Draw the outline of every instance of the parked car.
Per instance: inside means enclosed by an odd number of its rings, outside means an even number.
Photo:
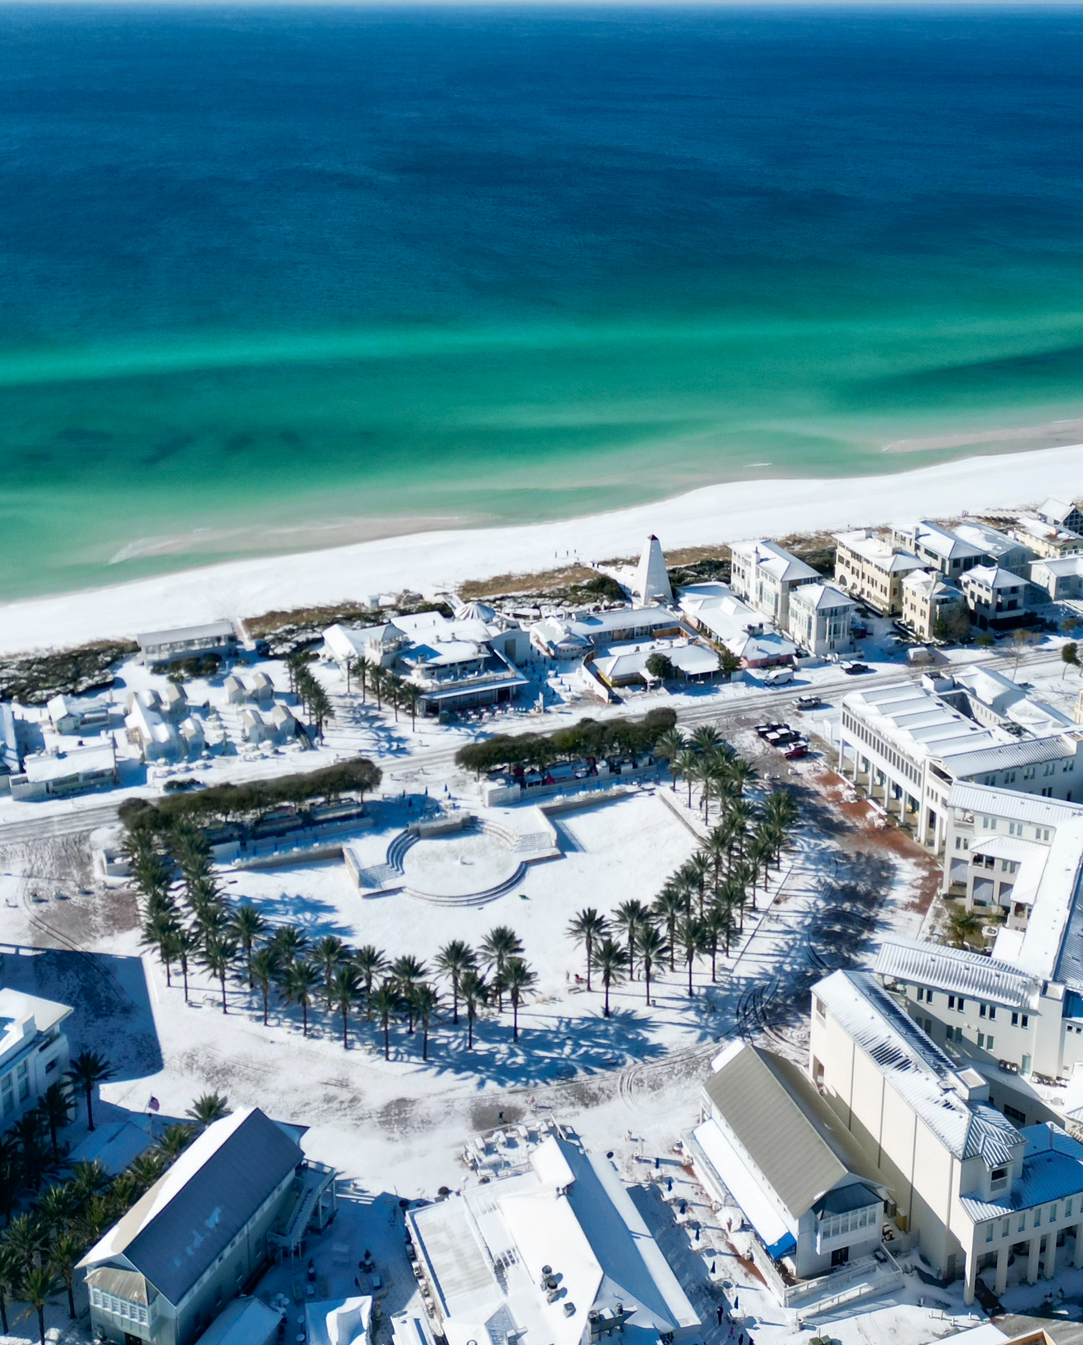
[[[797,732],[793,730],[789,730],[770,739],[771,745],[777,748],[782,748],[801,740],[801,735]]]
[[[755,727],[755,731],[760,738],[765,738],[768,734],[789,727],[786,724],[775,721],[769,721]]]
[[[868,665],[858,662],[854,662],[843,665],[843,671],[848,675],[857,675],[867,673],[871,671]]]
[[[799,739],[790,745],[783,751],[783,756],[788,759],[795,759],[803,757],[807,755],[809,750],[809,745],[807,741],[803,739]]]
[[[819,695],[812,694],[799,697],[794,704],[796,709],[801,711],[810,710],[821,707],[824,703],[822,699]]]
[[[764,685],[768,687],[773,687],[787,684],[793,681],[794,674],[792,668],[784,667],[779,667],[767,672],[763,678]]]

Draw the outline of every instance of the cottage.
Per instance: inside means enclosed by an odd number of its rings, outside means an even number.
[[[142,662],[148,666],[213,656],[223,661],[235,656],[237,649],[237,634],[231,621],[223,620],[206,624],[145,633],[137,636]]]
[[[38,800],[50,797],[65,797],[110,787],[118,782],[114,743],[109,737],[99,744],[24,757],[20,773],[10,775],[9,786],[12,797],[21,800]]]

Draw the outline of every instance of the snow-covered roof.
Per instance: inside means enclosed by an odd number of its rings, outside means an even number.
[[[963,595],[955,585],[944,579],[939,571],[930,571],[922,568],[913,571],[905,576],[902,581],[903,587],[928,599],[940,596],[941,601],[957,598],[961,600]]]
[[[961,1194],[960,1203],[971,1219],[977,1222],[995,1219],[1014,1211],[1026,1209],[1083,1192],[1083,1146],[1056,1124],[1043,1123],[1021,1129],[1019,1133],[1026,1143],[1021,1173],[1000,1197],[987,1201],[973,1195]]]
[[[254,1297],[235,1298],[213,1321],[207,1329],[198,1339],[195,1345],[265,1345],[277,1335],[281,1314]]]
[[[805,607],[816,611],[857,607],[856,601],[843,591],[832,585],[820,583],[803,584],[792,592],[790,599],[791,607]]]
[[[42,784],[115,770],[115,752],[113,743],[110,738],[108,741],[80,748],[73,748],[62,754],[48,753],[25,757],[22,764],[22,772],[31,784]]]
[[[655,601],[668,603],[672,601],[673,596],[663,552],[658,538],[652,534],[647,540],[632,585],[632,592],[638,602],[645,605]]]
[[[1028,516],[1020,518],[1012,530],[1014,534],[1023,533],[1027,536],[1046,541],[1065,541],[1070,542],[1082,540],[1079,534],[1042,519]]]
[[[1083,573],[1083,554],[1077,552],[1066,556],[1036,560],[1030,565],[1032,574],[1040,569],[1050,575],[1062,577]]]
[[[72,1007],[4,987],[0,992],[0,1060],[5,1059],[37,1036],[47,1032],[65,1020],[73,1012]]]
[[[1000,566],[981,565],[972,568],[962,576],[962,583],[964,587],[982,586],[991,590],[1016,590],[1025,586],[1026,581],[1017,574]]]
[[[82,1259],[80,1267],[90,1267],[122,1257],[175,1306],[270,1195],[304,1158],[301,1148],[282,1128],[257,1108],[247,1108],[213,1123],[178,1157],[170,1168]]]
[[[1071,501],[1061,499],[1057,497],[1050,497],[1042,505],[1038,511],[1042,518],[1056,524],[1062,524],[1078,507]]]
[[[762,539],[731,544],[731,552],[745,557],[759,569],[767,573],[780,582],[791,584],[818,580],[820,576],[817,571],[772,541]]]
[[[1041,989],[1041,980],[1005,962],[1000,962],[973,951],[956,949],[924,941],[892,937],[883,942],[873,969],[876,974],[896,981],[933,988],[1015,1008],[1035,1009]]]
[[[884,989],[870,972],[839,970],[816,985],[812,992],[899,1096],[957,1160],[980,1155],[990,1166],[1009,1163],[1022,1140],[1011,1122],[987,1102],[971,1099],[954,1063]]]
[[[910,538],[915,548],[920,547],[944,560],[967,559],[984,556],[984,549],[964,539],[954,532],[929,521],[922,521],[912,527],[897,530]]]
[[[974,814],[982,814],[1054,828],[1073,819],[1083,819],[1083,806],[1072,803],[965,781],[953,783],[948,800],[950,807]]]
[[[477,620],[487,624],[493,622],[496,616],[496,610],[478,601],[463,604],[456,608],[454,613],[456,621]]]
[[[167,644],[172,645],[182,645],[199,641],[231,641],[236,639],[236,633],[231,621],[223,619],[218,621],[192,626],[154,631],[140,634],[135,637],[141,648],[156,647]]]
[[[697,1315],[608,1159],[588,1154],[577,1144],[552,1135],[531,1154],[530,1166],[409,1214],[419,1252],[427,1264],[444,1314],[443,1331],[450,1345],[486,1340],[503,1345],[510,1332],[555,1345],[580,1345],[590,1311],[614,1314],[619,1303],[629,1315],[622,1333],[626,1341],[652,1345],[660,1334],[700,1325]],[[556,1277],[558,1288],[551,1301],[544,1284],[547,1275]]]
[[[895,546],[891,543],[862,529],[834,534],[837,543],[860,556],[864,561],[888,574],[904,573],[908,571],[923,568],[922,563],[916,556]]]
[[[960,523],[953,530],[958,537],[978,548],[985,554],[995,560],[1018,553],[1031,553],[1025,544],[996,529],[981,523],[969,521]]]
[[[732,593],[726,586],[718,584],[692,585],[680,591],[679,606],[737,657],[745,659],[749,664],[792,657],[796,652],[796,645],[776,631],[771,622]]]
[[[596,658],[593,665],[603,677],[611,681],[619,681],[646,673],[647,661],[656,653],[664,654],[674,666],[687,676],[700,676],[713,674],[718,671],[720,664],[719,656],[714,650],[695,644],[670,645],[660,642],[646,647],[612,654]]]

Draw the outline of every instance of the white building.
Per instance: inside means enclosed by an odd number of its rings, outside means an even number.
[[[529,632],[531,643],[548,657],[561,658],[585,657],[614,645],[685,636],[689,634],[679,615],[663,607],[630,608],[626,607],[593,613],[581,613],[573,617],[550,617],[534,623]]]
[[[780,631],[789,630],[789,606],[792,593],[802,585],[820,583],[823,577],[814,569],[768,539],[731,544],[731,586],[735,594],[771,620]]]
[[[1030,578],[1032,583],[1046,592],[1053,601],[1071,600],[1083,597],[1083,554],[1076,553],[1060,557],[1036,560],[1030,567]]]
[[[915,556],[865,529],[859,529],[833,535],[836,545],[835,581],[841,588],[883,615],[895,616],[902,612],[902,583],[905,575],[922,568],[922,562]]]
[[[851,650],[853,646],[851,630],[852,621],[857,605],[853,599],[834,586],[821,583],[811,583],[799,586],[792,591],[789,601],[789,633],[792,640],[810,654],[821,657]]]
[[[144,760],[148,762],[176,762],[186,755],[186,748],[177,728],[166,714],[163,703],[157,692],[152,689],[128,694],[125,724],[128,740],[139,749]]]
[[[552,1136],[531,1152],[526,1166],[406,1215],[434,1320],[432,1330],[450,1345],[525,1340],[555,1345],[593,1345],[616,1330],[628,1345],[686,1341],[702,1331],[701,1321],[608,1159],[590,1154],[574,1141]]]
[[[698,643],[687,642],[655,641],[644,645],[618,649],[594,658],[590,666],[605,685],[612,688],[637,684],[647,685],[657,680],[649,671],[647,665],[653,655],[661,654],[670,661],[678,677],[693,683],[707,682],[720,672],[720,658],[714,650]]]
[[[20,754],[13,708],[10,703],[0,701],[0,788],[8,788],[8,773],[18,773],[20,764]]]
[[[1026,597],[1027,581],[1014,572],[997,566],[977,565],[963,575],[961,585],[975,624],[982,630],[1002,631],[1018,628],[1034,620],[1026,614]]]
[[[929,521],[922,521],[912,525],[893,528],[893,542],[917,556],[925,567],[937,570],[946,578],[958,582],[964,573],[974,567],[985,563],[988,558],[982,547],[965,540],[955,532]]]
[[[632,586],[632,597],[637,605],[644,606],[657,602],[672,603],[673,595],[665,560],[658,538],[652,534],[647,540]]]
[[[838,971],[813,987],[809,1070],[821,1093],[890,1192],[898,1226],[911,1234],[923,1258],[944,1279],[965,1273],[964,1301],[973,1303],[978,1273],[984,1269],[996,1294],[1005,1292],[1010,1257],[1025,1264],[1027,1281],[1055,1275],[1059,1240],[1075,1266],[1083,1263],[1083,1146],[1049,1123],[1019,1130],[989,1102],[989,1084],[978,1070],[958,1065],[868,972]]]
[[[1043,522],[1077,534],[1083,533],[1083,513],[1075,502],[1050,496],[1037,511],[1038,516]]]
[[[901,616],[903,622],[921,639],[926,641],[937,638],[937,627],[941,618],[966,607],[966,600],[961,590],[943,578],[938,570],[915,569],[906,574],[901,585],[902,597]]]
[[[70,1007],[7,988],[0,990],[0,1130],[6,1130],[37,1105],[40,1098],[53,1083],[62,1083],[69,1064],[69,1044],[61,1025],[73,1013]]]
[[[762,615],[735,596],[727,586],[720,583],[706,582],[689,586],[680,590],[679,601],[680,610],[690,625],[716,644],[723,646],[738,660],[743,668],[757,669],[791,664],[797,652],[797,646],[789,639],[779,633],[770,621],[765,621]]]
[[[1038,558],[1053,559],[1083,551],[1083,536],[1035,518],[1023,516],[1009,530],[1009,535],[1030,548]]]
[[[306,1345],[368,1345],[372,1319],[373,1297],[359,1295],[337,1300],[326,1300],[306,1303],[305,1311]]]
[[[210,656],[223,660],[231,659],[237,651],[237,634],[231,621],[222,620],[200,625],[144,633],[137,636],[143,663],[148,666]]]
[[[981,550],[991,564],[1015,572],[1023,578],[1027,577],[1029,563],[1034,560],[1036,554],[1031,546],[1007,533],[978,522],[968,520],[959,524],[952,530],[955,536]]]
[[[822,1275],[873,1253],[881,1245],[886,1193],[859,1149],[803,1071],[779,1056],[738,1040],[726,1046],[714,1060],[702,1094],[705,1118],[685,1141],[697,1175],[716,1204],[723,1205],[733,1196],[771,1259],[783,1262],[792,1275],[801,1279]]]
[[[1028,734],[1018,723],[1009,728],[978,722],[966,686],[949,677],[939,679],[926,675],[919,684],[905,681],[848,694],[842,703],[839,770],[866,788],[870,797],[905,820],[912,820],[916,839],[939,854],[945,843],[949,792],[955,780],[1004,785],[1022,793],[1064,798],[1083,788],[1083,770],[1078,761],[1083,729],[1052,726],[1039,735]]]
[[[13,798],[21,800],[40,800],[50,797],[66,797],[113,786],[117,783],[115,748],[111,737],[95,745],[25,756],[20,773],[9,776],[9,787]]]
[[[56,695],[47,702],[47,710],[54,729],[58,734],[67,735],[97,732],[109,726],[111,717],[109,705],[98,702],[81,702],[63,695]]]

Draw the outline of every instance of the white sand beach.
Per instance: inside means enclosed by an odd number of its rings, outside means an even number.
[[[927,516],[938,517],[1039,503],[1050,494],[1066,498],[1083,495],[1083,444],[1024,453],[972,458],[898,474],[840,479],[766,480],[719,484],[651,504],[593,516],[524,526],[430,532],[392,537],[331,549],[226,563],[100,589],[21,601],[0,607],[0,654],[68,646],[99,638],[130,637],[139,631],[397,592],[407,588],[424,593],[499,574],[544,570],[577,557],[586,562],[638,552],[647,533],[656,532],[666,548],[729,542],[755,536],[881,524]]]

